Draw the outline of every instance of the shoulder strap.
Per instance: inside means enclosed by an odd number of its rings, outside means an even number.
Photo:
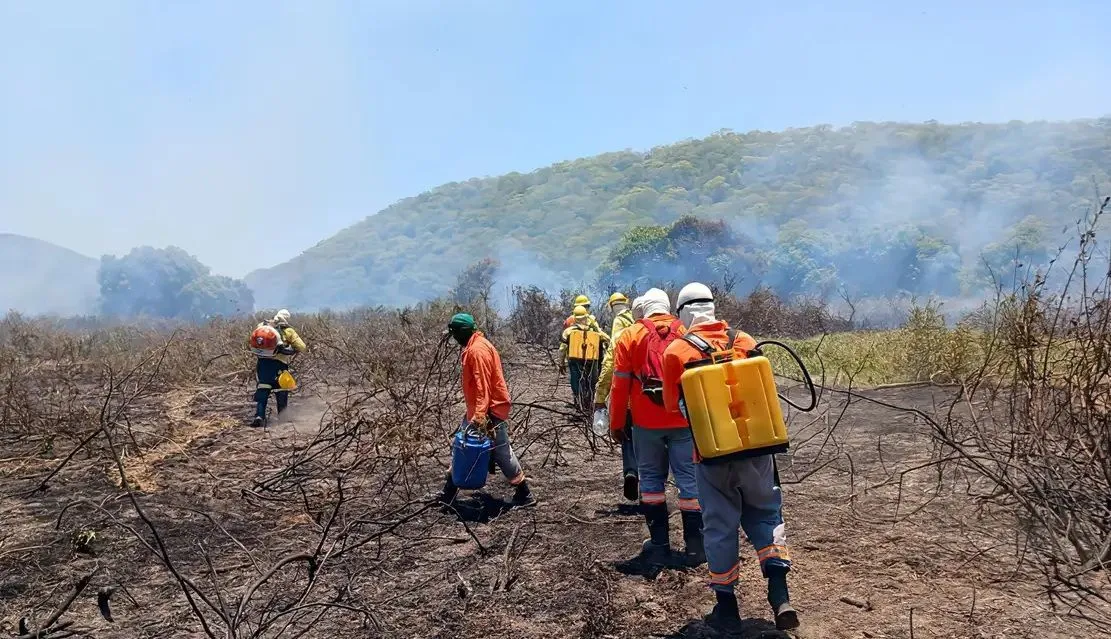
[[[716,350],[705,340],[696,334],[692,333],[688,333],[681,338],[693,346],[709,358]]]
[[[737,334],[737,330],[731,327],[727,331],[727,336],[729,348],[732,348],[736,338]]]

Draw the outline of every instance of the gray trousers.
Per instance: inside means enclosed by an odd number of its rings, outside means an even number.
[[[517,486],[526,480],[525,474],[510,444],[508,433],[508,423],[490,416],[491,424],[495,426],[495,436],[492,456],[494,464],[500,469],[511,485]]]
[[[786,541],[785,527],[781,509],[782,499],[781,491],[775,480],[774,458],[770,454],[758,457],[708,464],[704,462],[697,464],[698,493],[703,513],[703,532],[707,561],[711,576],[711,588],[723,592],[732,592],[739,575],[739,528],[743,530],[755,549],[765,576],[769,565],[789,569],[791,564]]]

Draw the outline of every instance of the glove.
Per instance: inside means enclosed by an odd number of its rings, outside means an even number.
[[[754,348],[748,352],[746,357],[756,357],[765,356],[763,352],[758,348]]]
[[[611,439],[616,443],[621,444],[625,439],[625,434],[624,429],[612,430],[612,428],[609,432]]]
[[[561,363],[558,367],[558,372],[561,376],[566,374],[567,372],[567,367],[566,363]]]

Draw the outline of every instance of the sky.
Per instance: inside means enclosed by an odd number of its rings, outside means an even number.
[[[90,255],[121,254],[138,245],[179,245],[221,274],[237,276],[282,262],[400,199],[451,181],[534,169],[559,161],[622,149],[645,149],[722,130],[750,131],[870,120],[968,122],[1098,117],[1111,113],[1111,58],[1105,41],[1111,2],[962,1],[934,0],[811,2],[564,0],[560,2],[491,1],[111,2],[0,0],[0,231],[32,236]]]

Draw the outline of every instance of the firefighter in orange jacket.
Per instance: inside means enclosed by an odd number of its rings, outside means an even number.
[[[669,468],[679,491],[679,506],[682,516],[686,558],[694,565],[704,562],[700,510],[693,458],[693,437],[684,417],[677,413],[670,413],[664,408],[662,394],[662,357],[666,346],[686,332],[680,321],[670,313],[670,302],[664,290],[652,288],[636,301],[643,319],[622,331],[614,348],[614,370],[610,405],[617,408],[630,404],[633,423],[632,434],[638,467],[640,499],[650,537],[642,546],[642,558],[651,563],[663,563],[670,554],[669,525],[665,489]],[[610,410],[610,434],[617,441],[622,441],[626,418],[622,410]]]
[[[797,613],[790,604],[786,578],[791,565],[786,542],[781,493],[776,476],[773,454],[752,457],[725,456],[718,458],[699,459],[697,465],[697,484],[704,520],[705,552],[717,601],[705,620],[713,627],[726,632],[741,630],[741,621],[734,587],[739,578],[739,526],[756,548],[762,571],[768,582],[768,597],[778,630],[796,629],[799,624]],[[667,409],[686,415],[681,396],[680,380],[689,363],[709,358],[710,353],[733,350],[733,358],[760,354],[753,339],[741,331],[733,338],[726,322],[716,319],[712,293],[707,286],[693,282],[682,289],[677,300],[679,316],[688,331],[683,338],[670,344],[664,354],[664,398]]]
[[[480,432],[488,433],[494,443],[492,454],[493,462],[515,488],[513,503],[518,506],[530,506],[536,503],[523,470],[510,445],[507,421],[512,406],[498,350],[476,328],[475,320],[470,314],[458,313],[451,319],[446,332],[462,346],[462,385],[466,407],[466,420]],[[450,504],[458,492],[449,470],[444,488],[438,498],[443,504]]]

